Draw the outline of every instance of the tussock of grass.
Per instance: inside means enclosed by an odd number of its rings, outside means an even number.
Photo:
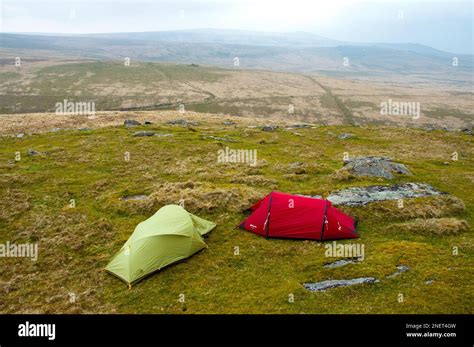
[[[416,219],[412,221],[401,223],[392,224],[389,228],[390,232],[395,232],[406,231],[417,234],[425,235],[444,236],[455,235],[465,231],[469,230],[469,224],[464,220],[459,220],[455,218],[431,218],[429,219]]]
[[[465,212],[465,207],[464,202],[460,199],[451,195],[446,194],[437,196],[408,199],[404,199],[402,208],[398,208],[398,201],[394,200],[371,203],[361,208],[344,208],[359,219],[365,219],[370,215],[373,217],[386,220],[397,220],[401,221],[419,218],[435,218],[459,216]]]
[[[236,175],[231,179],[231,183],[246,184],[244,185],[255,186],[261,186],[266,187],[271,190],[275,189],[277,187],[277,183],[275,180],[269,179],[264,176],[260,175]]]
[[[345,168],[341,168],[341,169],[336,170],[333,174],[331,178],[336,181],[345,182],[352,180],[356,178],[357,177],[350,172],[350,171]]]
[[[243,186],[236,186],[225,189],[220,188],[199,182],[186,181],[188,182],[168,182],[158,185],[146,199],[135,201],[109,201],[108,207],[127,214],[153,214],[161,207],[168,204],[176,204],[181,201],[184,203],[184,207],[190,212],[194,213],[203,212],[211,212],[217,210],[224,210],[236,212],[243,211],[262,197],[263,192],[257,189]]]
[[[0,198],[0,220],[8,220],[28,210],[31,206],[30,202],[31,198],[29,194],[23,191],[16,189],[7,189],[6,194]]]

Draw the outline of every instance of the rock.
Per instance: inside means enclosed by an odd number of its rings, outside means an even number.
[[[314,125],[312,124],[300,123],[302,124],[296,124],[290,125],[286,128],[290,129],[305,128],[313,128]]]
[[[148,197],[147,195],[139,194],[140,195],[125,196],[120,198],[120,200],[125,201],[137,201],[144,200]]]
[[[355,175],[362,176],[370,176],[383,177],[387,179],[393,179],[393,173],[404,174],[410,174],[409,170],[402,164],[392,162],[390,158],[384,157],[368,156],[370,157],[362,157],[345,160],[345,164],[344,169],[348,170]]]
[[[353,259],[344,259],[338,260],[334,262],[325,264],[322,266],[325,268],[335,268],[343,266],[350,264],[353,264],[359,262],[359,259],[357,258]]]
[[[178,119],[176,120],[172,120],[167,122],[167,124],[174,125],[179,125],[185,127],[190,126],[188,125],[196,126],[200,124],[198,122],[188,121],[184,119]]]
[[[469,135],[473,135],[472,129],[467,128],[463,128],[462,130],[461,128],[461,132]]]
[[[408,266],[404,265],[400,265],[396,267],[398,269],[395,272],[390,275],[387,276],[387,278],[392,278],[396,277],[401,274],[408,271],[410,268]]]
[[[266,125],[262,127],[261,130],[264,131],[268,132],[277,130],[278,128],[278,126],[276,125]]]
[[[434,281],[432,280],[427,280],[425,283],[425,284],[430,285],[434,283]]]
[[[62,130],[61,128],[54,128],[50,131],[53,132],[58,132]]]
[[[140,123],[140,122],[133,119],[128,119],[123,122],[123,124],[124,124],[126,128],[134,127],[140,125],[142,125],[142,123]]]
[[[217,141],[230,142],[236,142],[235,140],[227,138],[222,137],[210,136],[203,136],[204,139],[212,139]]]
[[[88,131],[93,130],[93,129],[85,127],[81,128],[78,128],[79,131]]]
[[[235,125],[236,123],[230,120],[227,120],[223,122],[223,124],[228,126],[231,125]]]
[[[125,127],[130,127],[137,126],[141,125],[141,123],[135,120],[127,119],[129,120],[125,120],[124,123]]]
[[[304,286],[307,289],[311,291],[324,291],[328,289],[344,286],[349,286],[358,284],[369,283],[376,283],[380,281],[372,277],[367,277],[365,278],[358,278],[346,280],[328,280],[320,282],[312,283],[305,283]]]
[[[161,134],[156,134],[156,136],[161,137],[171,137],[175,135],[168,133],[159,133]]]
[[[343,133],[339,135],[338,138],[344,140],[349,138],[353,136],[352,134],[344,133]]]
[[[38,155],[41,153],[37,151],[32,149],[28,149],[27,151],[27,155],[29,156],[33,156]]]
[[[414,198],[444,194],[427,184],[415,183],[408,183],[389,186],[352,187],[331,193],[328,198],[334,205],[361,206],[371,202],[389,200],[396,200],[406,198]]]
[[[150,121],[145,121],[144,123],[145,125],[149,125],[154,124]]]
[[[26,135],[24,133],[20,133],[16,135],[16,138],[22,138]]]
[[[135,132],[133,135],[133,137],[142,137],[155,136],[155,132],[151,131],[138,131],[140,132]]]

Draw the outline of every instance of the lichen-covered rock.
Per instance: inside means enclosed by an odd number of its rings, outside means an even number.
[[[328,198],[333,204],[338,205],[357,206],[364,205],[371,202],[389,200],[396,200],[406,198],[413,198],[443,194],[443,193],[427,184],[417,183],[407,183],[387,186],[352,187],[331,193]]]
[[[307,289],[311,291],[324,291],[328,289],[344,286],[349,286],[358,284],[369,283],[375,283],[380,281],[373,277],[366,277],[364,278],[358,278],[346,280],[328,280],[320,282],[312,283],[305,283],[304,286]]]
[[[405,165],[398,163],[394,163],[389,157],[383,157],[369,156],[367,157],[361,157],[350,159],[345,160],[345,164],[344,169],[349,171],[357,176],[371,176],[382,177],[388,179],[393,179],[393,173],[402,174],[410,174],[409,170],[407,169]]]

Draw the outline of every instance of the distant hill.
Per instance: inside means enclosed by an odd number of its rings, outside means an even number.
[[[242,31],[203,29],[195,30],[153,32],[76,35],[55,35],[0,34],[0,47],[4,55],[19,53],[34,55],[39,52],[53,57],[57,56],[107,60],[122,60],[126,57],[140,61],[190,63],[228,68],[233,68],[237,56],[240,68],[323,74],[332,76],[356,78],[368,78],[376,76],[416,76],[429,80],[468,85],[472,84],[472,78],[474,59],[472,55],[458,55],[437,50],[427,46],[416,44],[390,44],[386,43],[364,44],[353,44],[334,40],[307,33],[265,33]],[[458,67],[452,64],[454,56],[459,61]]]

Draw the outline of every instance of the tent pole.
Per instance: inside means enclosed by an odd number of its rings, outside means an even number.
[[[270,221],[270,216],[272,200],[273,192],[271,192],[269,202],[269,204],[267,218],[268,219],[266,227],[266,233],[265,238],[268,238],[269,225]]]
[[[325,205],[323,219],[322,227],[321,231],[320,242],[324,241],[323,240],[324,229],[327,219],[326,214],[327,216],[327,208],[328,202],[326,198],[325,203]]]

